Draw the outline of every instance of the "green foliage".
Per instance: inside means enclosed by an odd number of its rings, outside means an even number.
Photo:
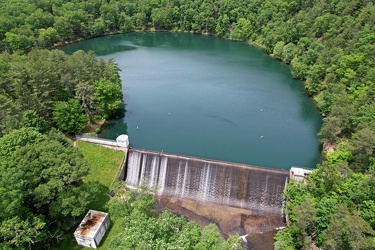
[[[20,129],[24,127],[29,127],[36,128],[39,132],[43,133],[47,131],[48,127],[48,124],[39,116],[35,110],[27,110],[22,113],[17,113],[20,111],[14,111],[13,115],[9,114],[4,115],[4,118],[0,124],[0,135],[2,134],[6,134],[10,132],[15,129]]]
[[[56,124],[59,129],[64,132],[73,133],[71,134],[79,133],[86,127],[88,119],[85,115],[81,113],[79,101],[71,98],[68,102],[56,102],[53,113],[53,120]]]
[[[284,58],[284,49],[285,43],[282,41],[278,41],[280,42],[277,42],[273,50],[273,56],[278,59],[281,60],[285,59]]]
[[[303,184],[293,182],[287,186],[286,195],[288,201],[286,206],[290,219],[290,225],[285,233],[286,235],[281,234],[280,243],[281,246],[290,246],[292,241],[302,243],[306,249],[313,242],[319,246],[323,246],[326,249],[372,249],[372,237],[374,234],[374,215],[373,207],[374,196],[371,191],[375,183],[372,175],[364,175],[361,173],[354,173],[347,167],[352,157],[350,152],[341,151],[341,153],[336,152],[328,155],[328,159],[311,174],[308,176],[307,183]],[[295,244],[293,245],[297,248],[302,247]]]
[[[336,213],[332,215],[331,222],[327,229],[322,236],[326,239],[324,246],[325,249],[375,249],[375,247],[372,243],[370,239],[365,236],[374,235],[374,232],[368,224],[356,213],[352,213],[348,210],[346,206],[340,205]]]
[[[119,69],[113,60],[104,61],[103,59],[98,60],[94,54],[78,51],[69,56],[58,50],[33,50],[28,55],[19,56],[14,54],[2,57],[0,61],[0,83],[4,84],[4,90],[0,97],[0,131],[3,135],[14,129],[18,129],[24,126],[35,126],[43,132],[54,123],[63,131],[74,133],[82,131],[86,123],[86,117],[92,120],[94,116],[102,116],[109,117],[123,107],[121,87],[121,81],[119,75]]]
[[[117,83],[114,83],[108,80],[102,79],[94,83],[95,87],[95,96],[97,100],[97,109],[101,115],[105,118],[109,118],[116,113],[116,111],[120,110],[123,104],[122,100],[122,96],[121,85]]]
[[[37,41],[40,47],[48,47],[52,45],[56,42],[59,41],[60,37],[56,29],[52,27],[48,27],[47,29],[41,28],[43,29],[39,29],[39,36]]]
[[[362,202],[364,203],[362,204],[360,204],[361,217],[367,221],[368,221],[372,228],[373,229],[375,229],[375,204],[374,200],[367,200]]]
[[[24,246],[31,248],[33,245],[46,240],[47,236],[43,229],[46,225],[42,218],[36,217],[25,220],[20,219],[17,215],[7,220],[2,221],[1,226],[0,232],[0,236],[7,244],[3,246],[11,246],[17,248]]]
[[[115,189],[114,187],[115,194],[108,203],[108,208],[111,215],[117,220],[122,220],[121,226],[122,230],[110,239],[108,249],[229,249],[235,250],[243,249],[241,245],[241,240],[238,235],[229,237],[227,241],[223,239],[217,229],[216,225],[210,224],[202,229],[199,225],[192,222],[187,222],[184,217],[179,217],[167,211],[158,214],[154,207],[155,201],[150,191],[146,189],[147,183],[141,185],[137,191],[127,189],[119,183]]]
[[[37,132],[43,133],[47,131],[47,127],[48,127],[45,121],[33,110],[27,110],[23,113],[22,122],[22,127],[33,127],[37,129],[39,131]]]
[[[231,38],[236,40],[247,41],[249,40],[251,36],[252,28],[250,20],[244,18],[240,18],[234,25],[233,30],[231,34]]]
[[[224,240],[221,238],[216,226],[217,225],[211,224],[203,228],[201,237],[200,241],[196,244],[196,249],[216,249],[218,250],[223,249]]]
[[[347,151],[336,151],[334,152],[333,152],[328,155],[326,160],[330,163],[333,164],[342,162],[347,163],[351,162],[353,159],[353,157],[351,153]]]
[[[40,133],[34,128],[22,128],[19,130],[17,130],[0,138],[0,156],[2,160],[1,162],[4,164],[6,163],[6,159],[12,155],[14,151],[27,145],[41,142],[47,139],[46,135],[44,135]]]
[[[275,241],[274,249],[277,250],[295,250],[294,241],[291,231],[293,231],[289,228],[286,228],[288,229],[278,231],[275,236],[274,238],[276,242]]]
[[[29,36],[22,34],[17,34],[10,32],[6,32],[5,35],[6,38],[5,41],[10,47],[13,51],[18,52],[24,53],[30,50],[32,46],[33,41],[32,40]]]
[[[291,184],[286,191],[288,202],[286,207],[293,224],[279,240],[284,243],[279,246],[302,248],[304,242],[308,244],[309,238],[320,246],[364,249],[371,234],[364,225],[358,229],[367,239],[350,237],[339,230],[337,236],[332,232],[334,226],[346,228],[345,222],[333,224],[332,220],[339,213],[349,223],[360,215],[373,227],[373,201],[375,197],[368,192],[374,185],[375,85],[374,55],[375,45],[374,25],[375,7],[373,1],[269,1],[208,1],[202,0],[184,1],[180,0],[172,1],[35,1],[1,1],[0,28],[1,51],[13,53],[0,55],[0,134],[4,135],[24,126],[36,127],[40,132],[44,129],[41,121],[45,121],[47,126],[51,126],[53,109],[58,102],[66,102],[70,99],[78,100],[80,111],[91,119],[95,116],[111,117],[122,104],[121,86],[117,65],[110,61],[95,60],[95,55],[78,52],[69,57],[60,52],[36,51],[20,56],[32,49],[110,33],[162,29],[212,34],[243,41],[250,41],[264,48],[278,59],[292,65],[292,76],[305,80],[307,92],[316,102],[324,117],[324,123],[319,134],[327,158],[309,178],[307,185]],[[316,218],[312,219],[315,230],[300,221],[296,206],[311,212],[315,210]],[[335,244],[322,235],[345,238],[346,242]],[[11,206],[16,205],[20,194],[9,191]],[[0,146],[2,155],[7,155],[15,150]],[[147,248],[151,243],[145,240],[138,248]],[[342,209],[338,213],[339,203],[343,203],[349,210]],[[30,132],[30,140],[36,139],[35,132]],[[19,141],[28,137],[22,132]],[[353,171],[362,172],[363,176],[351,173]],[[1,162],[1,167],[9,163]]]
[[[0,207],[2,211],[0,218],[1,227],[0,234],[0,243],[15,248],[41,248],[61,239],[60,237],[63,232],[68,230],[75,224],[74,217],[84,214],[90,202],[89,197],[95,196],[98,190],[96,183],[82,184],[82,177],[88,173],[89,168],[81,153],[70,145],[65,145],[60,142],[65,140],[55,140],[60,136],[55,130],[50,133],[51,137],[40,133],[34,128],[23,128],[14,131],[0,138],[0,166],[1,170],[0,177]]]

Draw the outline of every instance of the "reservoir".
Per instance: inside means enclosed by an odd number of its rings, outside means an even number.
[[[68,46],[63,50],[70,54],[77,50],[94,51],[96,55],[105,59],[112,58],[118,63],[123,84],[124,101],[127,110],[124,118],[111,121],[100,136],[109,139],[114,139],[121,134],[128,134],[132,147],[225,161],[241,163],[287,170],[294,166],[313,168],[320,162],[320,146],[317,135],[322,123],[322,119],[312,100],[305,96],[303,82],[292,79],[289,66],[270,58],[262,49],[246,44],[209,36],[202,36],[184,33],[131,33],[92,39]]]

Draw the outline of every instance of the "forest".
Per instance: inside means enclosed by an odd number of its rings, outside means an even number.
[[[293,77],[305,81],[306,94],[314,100],[323,117],[323,124],[319,133],[324,159],[304,183],[290,183],[285,193],[287,200],[285,209],[289,216],[288,228],[276,234],[275,249],[307,249],[313,245],[327,249],[375,249],[375,195],[372,191],[375,185],[375,99],[375,6],[372,0],[236,0],[125,0],[121,1],[107,0],[74,1],[52,0],[0,0],[0,134],[7,143],[1,143],[0,160],[2,209],[10,209],[3,200],[15,201],[22,195],[9,186],[10,176],[22,173],[21,160],[17,163],[16,158],[40,147],[23,142],[27,135],[18,139],[14,132],[33,128],[38,131],[30,141],[39,145],[44,141],[55,140],[64,145],[54,128],[70,133],[80,132],[89,121],[103,120],[118,115],[124,107],[116,62],[99,60],[91,53],[78,52],[70,56],[54,49],[65,44],[93,37],[126,32],[153,31],[191,32],[206,35],[213,35],[250,43],[259,46],[276,59],[291,65]],[[85,164],[81,164],[82,171],[60,186],[51,183],[52,198],[45,204],[29,193],[24,198],[30,206],[14,204],[15,208],[22,207],[24,217],[17,217],[13,210],[0,215],[2,227],[0,234],[1,242],[8,242],[13,247],[18,246],[17,240],[8,235],[12,223],[39,228],[45,227],[43,220],[48,217],[52,223],[56,216],[75,216],[79,211],[54,214],[46,208],[58,200],[62,187],[80,187],[78,177],[85,175]],[[25,238],[21,246],[33,246],[34,238]],[[44,233],[43,239],[57,235]],[[27,185],[15,190],[27,190]],[[43,138],[48,135],[55,139]]]

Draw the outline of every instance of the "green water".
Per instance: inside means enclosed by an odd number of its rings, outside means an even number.
[[[131,33],[122,35],[108,36],[89,40],[72,45],[64,49],[68,54],[80,49],[87,51],[92,50],[99,56],[105,58],[114,58],[122,70],[123,90],[127,111],[124,118],[112,122],[103,132],[101,136],[105,138],[114,139],[120,134],[128,134],[133,147],[227,161],[284,169],[288,169],[292,166],[313,167],[320,161],[320,148],[317,136],[322,120],[312,101],[304,95],[303,83],[292,78],[289,67],[269,57],[261,49],[242,43],[214,37],[175,33]]]

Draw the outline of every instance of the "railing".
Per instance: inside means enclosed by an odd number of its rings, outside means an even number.
[[[94,136],[90,136],[76,135],[77,140],[79,140],[93,143],[110,146],[116,147],[120,147],[115,140],[106,139],[100,138]]]

